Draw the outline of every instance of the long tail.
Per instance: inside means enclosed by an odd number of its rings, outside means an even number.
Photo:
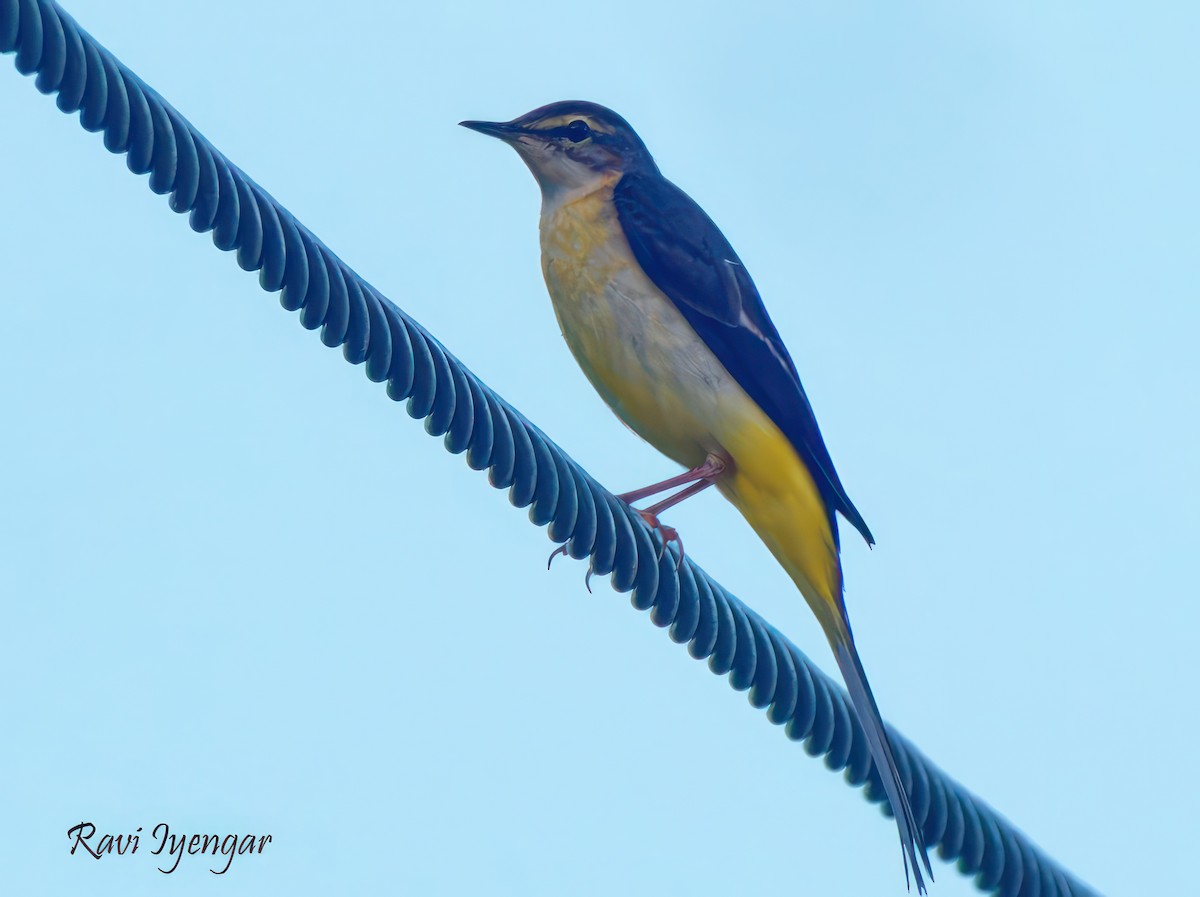
[[[744,516],[796,584],[829,639],[893,811],[901,841],[907,879],[911,885],[909,869],[920,894],[926,893],[923,870],[933,879],[929,859],[900,778],[888,737],[857,653],[845,611],[836,524],[810,472],[789,441],[766,417],[752,424],[735,428],[721,437],[734,462],[732,472],[716,484]],[[752,410],[741,409],[753,418]]]
[[[921,869],[921,864],[932,882],[933,875],[926,847],[917,825],[893,754],[888,736],[860,660],[847,620],[843,632],[832,634],[830,640],[836,659],[866,738],[897,824],[908,883],[910,864],[919,894],[926,894],[926,888]]]

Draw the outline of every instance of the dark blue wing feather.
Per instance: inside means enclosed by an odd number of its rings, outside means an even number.
[[[841,513],[871,545],[874,541],[867,525],[846,494],[840,482],[792,360],[765,309],[753,281],[724,235],[695,201],[657,173],[626,173],[613,190],[619,220],[637,261],[656,286],[679,308],[680,312],[735,379],[789,439],[810,470],[832,518],[834,510]]]

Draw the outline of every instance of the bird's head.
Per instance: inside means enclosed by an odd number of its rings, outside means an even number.
[[[583,187],[606,175],[635,171],[656,170],[652,158],[638,135],[620,115],[600,105],[582,101],[563,101],[541,107],[508,122],[462,121],[461,126],[504,140],[516,150],[536,177],[544,195]]]

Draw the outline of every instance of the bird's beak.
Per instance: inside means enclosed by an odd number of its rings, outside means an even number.
[[[480,133],[498,138],[507,142],[513,141],[525,132],[524,128],[511,122],[506,123],[468,120],[458,123],[462,126]]]

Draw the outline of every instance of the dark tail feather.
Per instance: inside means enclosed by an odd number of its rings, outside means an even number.
[[[931,882],[933,875],[926,849],[913,815],[882,719],[869,685],[847,624],[843,639],[840,634],[833,646],[834,653],[862,728],[867,738],[871,755],[878,770],[898,828],[904,860],[906,877],[908,883],[910,864],[919,894],[926,894],[925,883],[918,860],[918,855]]]

